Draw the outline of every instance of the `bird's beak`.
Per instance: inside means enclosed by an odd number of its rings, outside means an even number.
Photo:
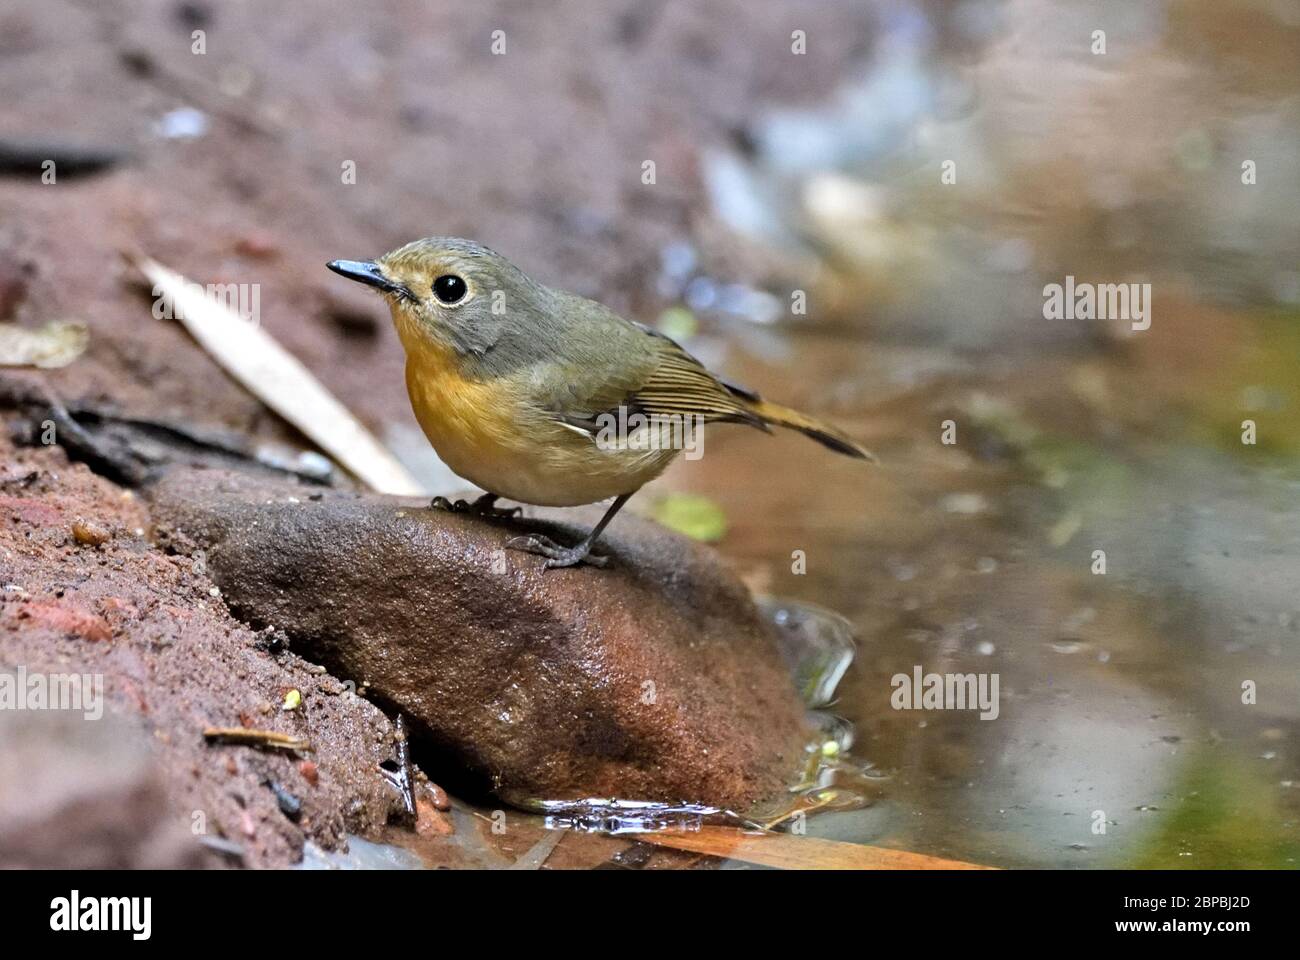
[[[415,299],[407,287],[388,278],[378,263],[371,261],[335,260],[326,264],[329,269],[349,279],[410,299]]]

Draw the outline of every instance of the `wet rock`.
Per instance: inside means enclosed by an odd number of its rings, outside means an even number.
[[[488,521],[389,498],[332,492],[311,500],[305,488],[208,470],[170,474],[153,493],[158,534],[183,548],[204,548],[208,569],[234,612],[254,625],[282,628],[292,636],[294,649],[369,690],[376,701],[406,713],[420,742],[484,775],[506,801],[607,796],[650,800],[695,801],[740,809],[777,794],[799,769],[807,736],[803,711],[772,634],[743,587],[708,549],[633,516],[620,516],[601,541],[611,566],[543,571],[540,558],[503,549],[506,540],[526,525],[576,539],[600,511],[544,511],[540,520]]]

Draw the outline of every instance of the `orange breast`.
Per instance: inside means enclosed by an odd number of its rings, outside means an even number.
[[[486,382],[466,378],[454,353],[430,339],[408,330],[402,338],[407,349],[406,382],[415,417],[441,459],[458,475],[484,489],[523,503],[564,506],[586,503],[634,491],[664,469],[675,451],[652,453],[598,451],[591,438],[568,429],[530,404],[518,385],[506,379]]]
[[[422,346],[415,351],[408,350],[406,369],[407,388],[415,415],[426,435],[445,459],[453,446],[479,449],[488,457],[493,446],[511,446],[518,428],[509,391],[503,384],[494,385],[467,379],[460,373],[459,366],[443,347]]]

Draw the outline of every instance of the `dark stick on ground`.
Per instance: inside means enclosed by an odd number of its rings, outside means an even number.
[[[20,176],[38,179],[47,171],[46,162],[53,162],[52,172],[55,176],[69,178],[94,174],[108,170],[128,159],[125,151],[115,148],[46,141],[21,142],[10,140],[0,140],[0,175]]]
[[[407,728],[403,715],[398,713],[395,721],[397,770],[391,770],[381,766],[381,771],[389,783],[397,789],[402,800],[404,817],[411,826],[417,821],[414,769],[410,759],[410,752]]]
[[[238,436],[200,427],[141,417],[129,417],[86,404],[67,406],[47,384],[18,376],[0,377],[0,403],[27,409],[32,433],[40,443],[46,420],[53,424],[53,441],[64,449],[71,459],[85,463],[96,473],[125,486],[139,488],[152,480],[171,462],[192,463],[198,460],[230,469],[255,464],[262,469],[294,476],[307,483],[331,485],[334,469],[326,460],[324,469],[307,469],[269,447],[261,448]]]
[[[147,470],[126,449],[115,443],[102,442],[81,426],[51,388],[43,382],[10,376],[0,378],[0,402],[35,409],[36,436],[42,435],[46,421],[54,426],[52,440],[63,448],[71,459],[83,462],[96,473],[125,486],[138,488],[147,478]]]

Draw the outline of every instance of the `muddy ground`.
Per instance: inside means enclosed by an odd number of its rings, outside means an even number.
[[[657,308],[652,282],[665,244],[713,233],[697,170],[700,149],[739,138],[759,102],[814,102],[867,48],[868,20],[847,5],[799,10],[800,26],[816,32],[824,49],[790,67],[790,5],[771,2],[697,5],[566,3],[546,6],[315,2],[277,9],[254,3],[52,1],[10,4],[0,15],[0,84],[7,104],[0,139],[57,156],[64,172],[48,185],[30,168],[0,176],[0,319],[35,326],[54,319],[79,319],[91,327],[89,351],[61,371],[4,373],[10,397],[46,390],[72,408],[306,446],[303,439],[225,376],[176,324],[151,316],[151,297],[130,274],[121,253],[143,251],[200,282],[259,284],[262,323],[379,435],[400,447],[414,430],[401,380],[402,354],[379,305],[323,269],[329,258],[374,256],[417,236],[457,233],[488,242],[535,275],[636,313]],[[332,849],[348,831],[377,838],[396,811],[396,795],[377,771],[394,749],[390,720],[343,684],[230,617],[215,586],[191,558],[154,546],[146,490],[126,489],[41,441],[42,405],[9,404],[10,435],[0,443],[0,576],[5,590],[0,661],[34,670],[103,673],[108,704],[153,739],[176,828],[228,839],[243,855],[210,853],[209,862],[278,867],[298,861],[305,838]],[[269,727],[312,740],[317,753],[297,757],[203,743],[204,726]],[[716,270],[741,278],[765,267],[739,244],[716,246]],[[159,128],[171,111],[202,110],[207,130],[194,139],[169,139]],[[87,150],[116,156],[105,170],[77,177],[73,161]],[[657,162],[657,184],[641,183],[642,160]],[[491,55],[491,32],[505,30],[506,55]],[[285,792],[303,802],[296,818],[284,812]],[[206,53],[193,53],[192,31],[206,31]],[[290,689],[302,692],[301,708],[281,709]],[[627,845],[614,841],[591,858],[597,862]],[[355,183],[342,182],[347,161],[355,162]]]

